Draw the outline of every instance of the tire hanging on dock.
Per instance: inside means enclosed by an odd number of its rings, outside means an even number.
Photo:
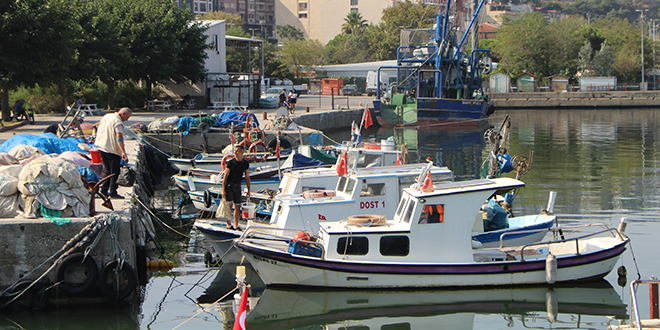
[[[48,305],[49,297],[49,290],[44,290],[45,286],[41,282],[37,282],[24,293],[9,305],[9,308],[15,311],[38,311],[44,308]],[[26,279],[18,282],[9,289],[5,295],[4,299],[11,300],[18,294],[30,286],[33,282],[33,280]]]
[[[134,292],[137,286],[137,278],[134,269],[126,262],[120,262],[120,260],[111,260],[101,270],[99,277],[99,287],[104,296],[116,300],[120,300],[124,299]]]
[[[204,205],[206,208],[210,208],[213,204],[213,198],[210,191],[205,189],[203,197]]]
[[[59,290],[67,294],[74,295],[79,295],[89,290],[94,284],[98,277],[98,267],[94,259],[89,255],[85,258],[84,253],[74,253],[64,258],[59,264],[56,271]]]

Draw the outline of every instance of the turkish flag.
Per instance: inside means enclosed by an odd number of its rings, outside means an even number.
[[[402,161],[400,155],[401,154],[397,155],[397,160],[395,165],[402,165]]]
[[[278,133],[276,142],[276,152],[275,150],[276,158],[279,159],[280,157],[280,146],[279,131]]]
[[[336,168],[338,176],[340,176],[340,177],[346,174],[347,174],[347,167],[345,159],[343,158],[344,157],[340,158]]]
[[[236,316],[234,325],[232,330],[246,330],[246,313],[249,308],[248,303],[248,297],[247,288],[243,288],[243,292],[241,298],[238,314]]]
[[[324,215],[318,214],[318,220],[321,221],[321,220],[323,221],[327,221],[326,217]]]
[[[422,186],[422,191],[425,192],[432,192],[434,189],[432,181],[432,179],[430,171],[427,174],[427,175]]]
[[[364,115],[363,116],[363,120],[365,129],[374,124],[373,123],[373,122],[369,108],[365,107]]]

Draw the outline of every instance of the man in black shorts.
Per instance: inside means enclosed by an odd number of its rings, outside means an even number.
[[[228,219],[227,228],[230,229],[242,230],[239,226],[242,199],[241,192],[241,184],[244,174],[247,187],[247,196],[249,199],[251,189],[249,173],[249,164],[243,157],[244,150],[242,145],[236,145],[234,151],[234,157],[226,163],[226,167],[223,180],[223,185],[222,196],[228,201],[234,203],[234,225],[233,227]]]

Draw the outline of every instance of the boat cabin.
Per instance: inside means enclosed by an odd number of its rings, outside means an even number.
[[[472,246],[472,228],[482,203],[495,194],[524,186],[523,182],[509,178],[488,179],[437,184],[432,191],[426,192],[412,188],[405,188],[393,218],[382,225],[352,225],[346,220],[322,223],[320,231],[320,240],[325,248],[325,259],[355,260],[392,262],[405,260],[407,262],[434,263],[439,262],[448,263],[474,262]]]
[[[420,172],[428,164],[410,164],[406,165],[357,169],[353,172],[337,178],[336,171],[326,178],[326,182],[337,182],[333,190],[324,189],[327,185],[317,177],[307,177],[312,171],[293,172],[287,180],[292,184],[285,183],[283,191],[288,191],[293,187],[303,186],[303,192],[294,194],[281,194],[276,197],[270,224],[275,225],[279,228],[302,229],[318,233],[319,228],[318,221],[334,221],[344,219],[351,215],[371,213],[383,214],[391,218],[394,214],[395,208],[401,198],[402,189],[414,183]],[[445,167],[431,167],[432,181],[438,183],[445,183],[453,181],[453,173]],[[310,190],[314,186],[319,189]]]

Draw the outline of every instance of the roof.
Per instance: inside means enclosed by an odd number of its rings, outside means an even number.
[[[539,77],[535,75],[528,72],[525,72],[515,77],[516,79],[522,76],[526,75],[536,78],[537,78]]]

